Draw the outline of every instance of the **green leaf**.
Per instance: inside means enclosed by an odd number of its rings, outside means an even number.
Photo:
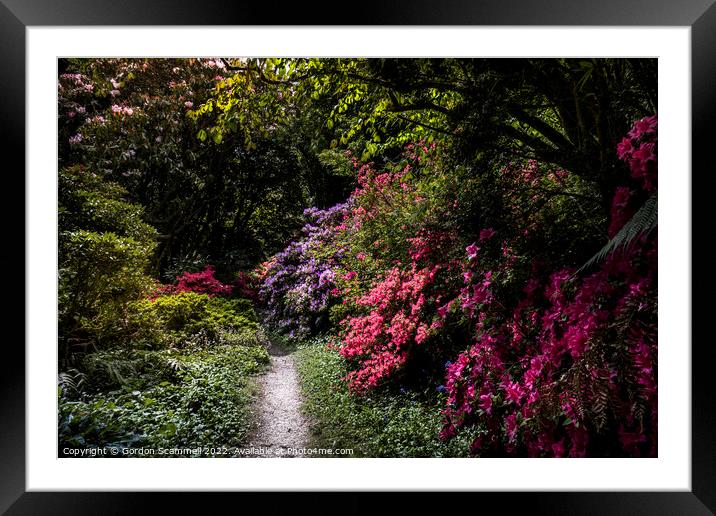
[[[176,435],[177,428],[175,423],[171,422],[167,423],[161,427],[160,432],[161,433],[169,437]]]
[[[576,271],[577,273],[588,268],[594,264],[606,258],[611,253],[620,248],[627,249],[641,236],[649,233],[657,226],[658,220],[658,206],[657,197],[650,197],[644,204],[620,230],[613,238],[609,240],[605,246],[587,261],[580,269]]]

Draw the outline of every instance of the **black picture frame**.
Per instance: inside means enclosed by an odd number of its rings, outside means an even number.
[[[4,366],[0,375],[0,511],[9,515],[40,514],[134,514],[160,501],[163,513],[185,513],[207,508],[208,501],[194,493],[58,492],[25,492],[25,432],[25,353],[19,339],[24,339],[24,328],[15,339],[9,336],[19,320],[25,320],[25,226],[17,218],[24,210],[24,180],[25,116],[25,29],[29,26],[58,25],[325,25],[453,25],[690,26],[692,39],[692,171],[692,191],[707,196],[715,174],[710,150],[715,141],[716,51],[716,0],[601,0],[441,0],[364,1],[344,11],[297,2],[279,7],[269,2],[250,3],[215,0],[163,0],[150,3],[139,0],[0,0],[0,145],[4,162],[2,216],[4,252],[0,254],[6,296],[13,299],[3,311],[6,337],[2,353]],[[712,340],[692,334],[692,490],[688,492],[616,492],[484,493],[446,494],[428,500],[424,492],[410,495],[424,509],[442,510],[454,503],[468,501],[474,512],[497,503],[509,512],[516,509],[533,514],[716,514],[716,395],[711,369],[716,359]],[[309,493],[294,493],[287,497],[257,493],[211,493],[211,503],[250,503],[271,504],[264,512],[275,513],[309,503],[313,512],[321,509]],[[711,218],[703,202],[699,211],[692,206],[693,231],[692,270],[710,258],[705,248],[710,242]],[[707,294],[712,291],[713,279],[705,274],[691,287],[692,322],[705,329],[710,309]],[[363,512],[377,508],[375,493],[350,493],[342,497],[340,512]],[[335,513],[335,504],[321,500],[320,505]],[[694,253],[694,247],[701,246],[703,253]],[[19,199],[20,206],[9,201]]]

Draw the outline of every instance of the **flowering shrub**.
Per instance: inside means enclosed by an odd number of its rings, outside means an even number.
[[[354,365],[355,369],[348,374],[347,378],[354,391],[362,392],[401,372],[417,352],[419,347],[424,347],[436,329],[443,325],[439,315],[448,305],[443,305],[448,286],[456,276],[455,264],[435,263],[435,257],[453,241],[452,235],[441,233],[423,233],[418,237],[413,238],[409,248],[410,264],[405,268],[398,262],[385,273],[367,292],[353,300],[358,312],[368,312],[363,315],[350,315],[340,322],[343,330],[340,353]]]
[[[430,163],[430,153],[436,148],[432,145],[419,152],[412,146],[406,150],[405,160],[392,167],[379,171],[375,170],[372,164],[361,165],[354,161],[354,166],[357,170],[357,187],[350,196],[351,211],[348,217],[342,226],[347,240],[346,244],[353,250],[351,254],[361,261],[361,270],[369,274],[370,278],[362,279],[376,279],[379,274],[390,268],[393,262],[397,260],[407,264],[412,260],[409,251],[412,244],[411,238],[415,237],[422,229],[425,223],[425,215],[431,208],[431,201],[418,187],[413,177],[418,169],[427,167]],[[365,260],[368,256],[373,267],[372,273],[367,269]]]
[[[305,187],[311,194],[316,185],[307,185],[292,149],[297,134],[287,131],[276,131],[263,136],[252,130],[252,148],[230,135],[213,130],[219,108],[198,120],[192,114],[218,91],[217,72],[228,79],[237,73],[241,78],[230,88],[233,93],[240,89],[247,93],[250,113],[263,113],[264,109],[256,110],[258,92],[242,80],[247,74],[228,69],[222,59],[160,59],[109,58],[86,60],[70,60],[66,66],[83,73],[60,75],[58,83],[58,121],[61,164],[82,163],[88,168],[99,172],[126,188],[135,202],[146,207],[146,220],[163,236],[158,241],[155,267],[164,274],[178,262],[197,256],[208,257],[221,270],[245,269],[264,255],[263,248],[274,251],[294,229],[304,207]],[[276,117],[269,122],[276,126]]]
[[[490,309],[482,312],[475,326],[474,343],[447,367],[445,384],[448,396],[442,438],[451,438],[462,425],[477,424],[485,431],[473,444],[473,452],[484,454],[526,454],[530,456],[587,456],[592,438],[601,446],[608,436],[618,437],[622,448],[611,446],[609,453],[653,456],[656,452],[656,360],[655,247],[651,244],[632,256],[613,256],[598,272],[581,279],[575,279],[571,270],[561,270],[552,274],[545,283],[533,278],[525,285],[524,295],[510,316]],[[646,269],[640,271],[633,264],[644,260]]]
[[[215,276],[215,267],[207,264],[203,270],[195,273],[185,271],[178,277],[176,285],[166,285],[161,287],[157,290],[157,294],[175,294],[189,292],[205,294],[212,296],[222,296],[226,297],[231,295],[233,291],[232,285],[222,283]]]
[[[334,246],[336,231],[341,231],[341,225],[347,214],[348,205],[340,204],[327,210],[307,209],[304,213],[308,220],[302,229],[302,237],[277,254],[269,265],[265,278],[260,290],[260,295],[268,310],[267,319],[269,323],[284,331],[291,337],[305,336],[325,325],[336,274],[334,268],[342,251]]]
[[[475,424],[482,430],[470,449],[477,454],[525,454],[529,456],[587,456],[595,452],[610,455],[655,456],[657,451],[656,324],[656,238],[642,237],[636,250],[613,252],[596,273],[577,279],[569,268],[556,271],[546,279],[530,278],[523,287],[523,295],[510,315],[498,306],[484,306],[476,323],[473,344],[446,367],[447,406],[444,410],[445,422],[441,435],[445,440],[454,436],[460,427]],[[644,191],[655,192],[655,145],[647,147],[648,153],[637,153],[645,139],[656,142],[656,116],[638,121],[618,149],[619,157],[628,161],[633,178],[640,179]],[[616,191],[612,205],[610,236],[628,219],[628,189],[621,187]],[[467,248],[468,258],[474,257],[475,249]]]

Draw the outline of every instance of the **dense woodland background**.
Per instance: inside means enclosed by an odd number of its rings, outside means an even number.
[[[656,456],[657,444],[657,231],[657,60],[647,59],[79,59],[61,60],[58,82],[59,191],[59,447],[245,445],[251,422],[252,377],[266,368],[268,341],[295,351],[316,445],[352,447],[365,456]]]

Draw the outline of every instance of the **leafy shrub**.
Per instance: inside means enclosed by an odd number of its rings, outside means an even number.
[[[84,332],[89,333],[91,339],[100,345],[116,338],[116,325],[127,312],[128,305],[134,300],[150,291],[153,282],[145,273],[152,245],[126,237],[120,237],[113,233],[98,233],[82,230],[67,233],[63,246],[63,256],[59,271],[59,315],[61,335]]]
[[[86,378],[83,392],[96,393],[125,387],[144,388],[154,383],[159,383],[166,380],[176,380],[176,373],[183,366],[154,351],[131,349],[115,349],[89,353],[82,358],[79,366]]]
[[[527,281],[522,296],[511,315],[492,302],[482,307],[473,345],[447,367],[446,388],[449,395],[442,435],[446,439],[455,435],[457,428],[472,424],[481,427],[481,434],[472,444],[472,452],[482,454],[525,454],[531,456],[566,456],[579,457],[595,455],[657,456],[657,388],[656,384],[657,328],[657,245],[655,236],[646,234],[639,237],[637,245],[611,253],[595,272],[580,278],[575,277],[573,269],[559,269],[542,282],[535,276]],[[644,192],[656,187],[655,145],[648,145],[645,153],[630,154],[620,147],[621,157],[629,160],[632,177],[640,181]],[[656,117],[648,117],[636,123],[629,136],[638,141],[656,141]],[[630,209],[627,202],[612,202],[611,221],[625,220],[622,210]],[[633,140],[626,140],[620,146],[632,145]],[[614,199],[622,194],[618,188]]]
[[[143,442],[142,436],[123,426],[118,416],[122,409],[115,402],[102,399],[90,402],[68,401],[60,398],[58,417],[59,444],[60,456],[64,456],[63,448],[94,448],[107,446],[120,448]]]
[[[261,326],[256,331],[252,328],[232,329],[228,330],[224,329],[220,331],[217,339],[221,344],[239,346],[262,346],[268,349],[272,340],[267,335],[265,331]]]
[[[178,345],[182,339],[190,339],[203,333],[210,340],[218,338],[224,332],[256,332],[258,328],[257,318],[250,301],[245,299],[231,299],[190,292],[184,292],[174,295],[164,295],[151,299],[145,299],[134,304],[132,317],[135,330],[135,338],[144,337],[168,344]]]
[[[103,345],[116,341],[131,302],[146,295],[154,283],[146,273],[155,244],[156,231],[142,221],[142,208],[122,200],[125,191],[118,185],[107,181],[79,166],[60,170],[59,213],[59,320],[60,340],[65,346],[65,352],[69,351],[68,345],[72,340]]]

